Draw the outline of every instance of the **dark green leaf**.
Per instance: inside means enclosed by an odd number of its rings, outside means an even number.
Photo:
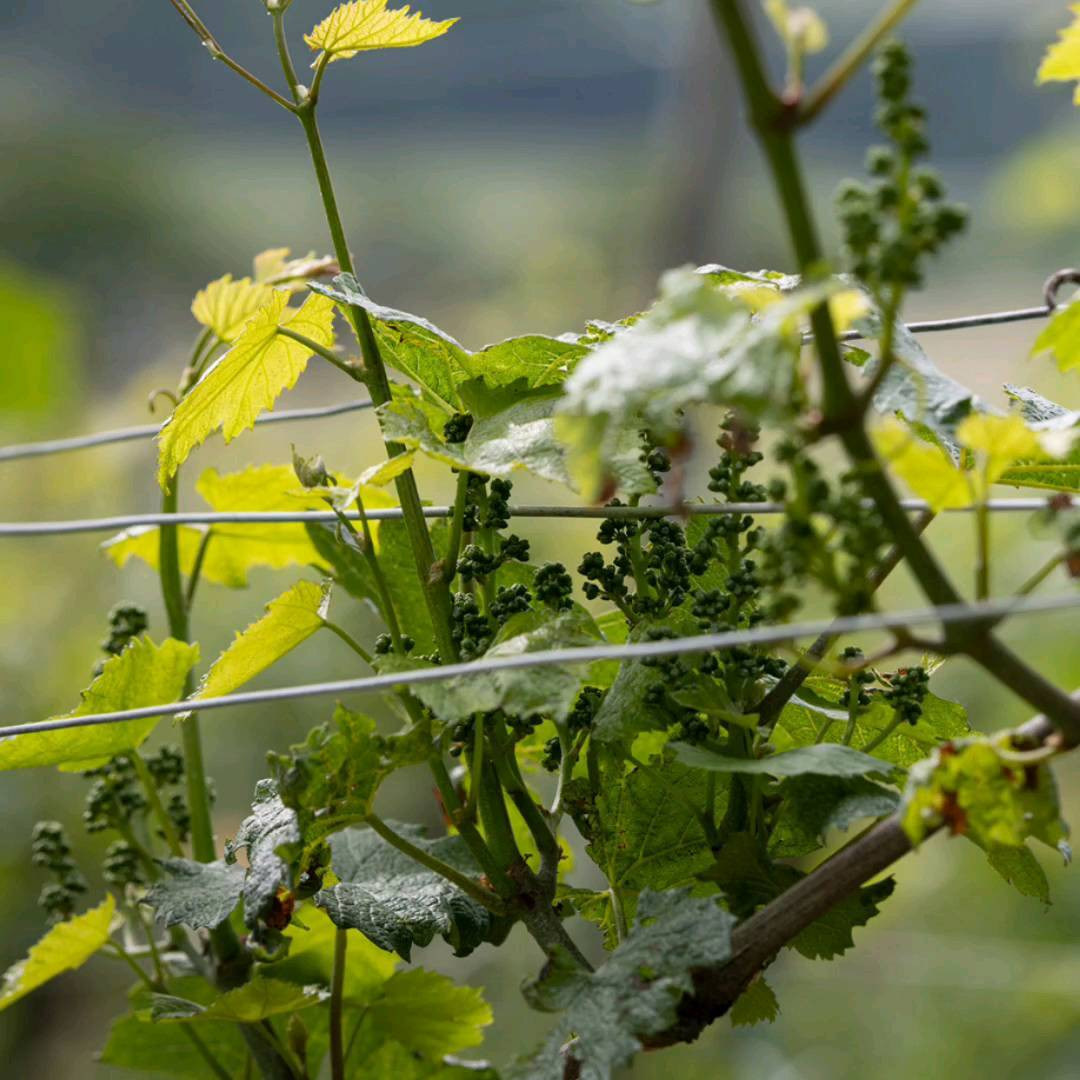
[[[692,989],[691,968],[719,964],[729,958],[733,917],[710,899],[694,898],[682,891],[665,893],[644,892],[639,899],[637,919],[631,933],[596,972],[586,973],[560,954],[546,968],[540,979],[526,988],[526,997],[535,1008],[563,1013],[555,1027],[535,1054],[512,1065],[508,1075],[519,1080],[562,1080],[569,1060],[575,1062],[581,1080],[607,1080],[614,1070],[626,1064],[641,1047],[641,1039],[664,1029],[674,1021],[679,999]]]
[[[413,945],[427,945],[439,933],[462,955],[466,955],[483,942],[499,934],[502,928],[488,911],[441,876],[429,870],[387,843],[370,829],[347,829],[331,837],[332,865],[341,883],[319,892],[315,901],[339,927],[359,930],[375,945],[409,959]],[[421,826],[388,823],[408,841],[470,876],[479,877],[480,872],[461,837],[427,839]]]
[[[780,1011],[776,994],[762,976],[758,976],[737,1000],[731,1009],[729,1016],[733,1026],[750,1026],[765,1022],[770,1023],[774,1022]]]
[[[895,889],[895,881],[891,877],[860,889],[835,905],[823,916],[792,940],[790,946],[809,959],[832,959],[854,945],[852,933],[854,928],[866,925],[872,917],[879,913],[878,905],[888,898]]]
[[[781,802],[777,810],[769,842],[769,853],[775,858],[796,858],[810,853],[823,845],[826,832],[831,828],[846,829],[855,821],[866,818],[878,818],[895,812],[900,802],[898,794],[861,777],[843,778],[808,775],[788,778],[780,788]]]
[[[412,550],[407,529],[403,522],[391,520],[378,523],[377,542],[379,562],[400,625],[416,641],[416,651],[421,653],[434,651],[434,632]],[[381,595],[370,567],[360,546],[362,540],[337,525],[308,524],[308,534],[319,555],[330,567],[335,580],[352,596],[370,601],[388,623]],[[447,526],[441,522],[433,525],[430,531],[437,556],[445,549]]]
[[[338,704],[331,724],[321,725],[311,730],[305,743],[292,747],[288,754],[269,754],[269,760],[282,802],[296,812],[305,847],[309,849],[327,836],[349,825],[359,823],[371,812],[376,792],[384,779],[399,768],[426,761],[430,753],[430,740],[419,732],[387,737],[378,736],[373,719],[353,712]]]
[[[192,928],[214,928],[227,919],[235,907],[243,890],[245,874],[242,867],[221,860],[206,864],[183,858],[171,858],[160,863],[165,877],[151,886],[144,901],[154,909],[166,926],[185,925]]]
[[[986,850],[989,863],[1007,882],[1011,884],[1023,895],[1037,899],[1047,906],[1051,903],[1049,883],[1044,870],[1027,844],[1019,847],[995,845]]]
[[[709,781],[705,775],[669,761],[644,768],[635,768],[619,776],[607,776],[586,819],[579,822],[591,841],[586,851],[619,893],[627,919],[633,918],[639,894],[645,889],[662,890],[695,884],[698,875],[712,865],[713,857],[701,821],[708,799]],[[583,916],[603,928],[609,947],[613,947],[617,939],[610,894],[605,891],[594,894],[581,891],[569,897]],[[712,810],[715,819],[722,818],[729,792],[726,783],[719,783]]]

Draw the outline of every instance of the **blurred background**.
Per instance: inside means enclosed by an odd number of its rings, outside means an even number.
[[[736,86],[701,1],[427,0],[425,14],[463,20],[448,36],[422,49],[371,55],[330,69],[324,89],[323,129],[361,279],[378,301],[426,315],[471,347],[529,330],[559,332],[644,307],[665,267],[694,261],[790,270],[790,259],[758,153],[744,132]],[[245,274],[256,251],[287,244],[297,253],[329,248],[300,132],[291,119],[208,57],[165,0],[9,0],[0,14],[0,443],[146,423],[148,393],[175,384],[196,330],[187,308],[197,288],[226,271]],[[940,840],[898,867],[899,889],[850,955],[827,965],[784,956],[769,974],[783,1011],[772,1027],[715,1026],[695,1045],[639,1061],[634,1075],[772,1079],[923,1076],[1074,1077],[1079,1057],[1080,877],[1047,858],[1055,902],[1048,910],[1007,890],[971,845]],[[904,30],[916,53],[918,94],[932,105],[933,156],[954,194],[975,208],[973,227],[937,266],[931,289],[911,300],[911,318],[1037,305],[1045,276],[1075,260],[1080,206],[1080,119],[1067,88],[1033,86],[1040,52],[1068,18],[1065,1],[953,0],[919,9]],[[0,710],[5,724],[70,710],[98,658],[107,609],[123,598],[148,605],[154,637],[166,634],[154,575],[143,566],[116,572],[90,535],[44,541],[0,540]],[[125,975],[100,960],[0,1015],[0,1054],[6,1076],[112,1077],[90,1057],[121,1004]],[[152,445],[133,443],[0,467],[0,519],[19,520],[155,510]],[[0,777],[0,969],[19,958],[42,930],[28,836],[38,817],[57,817],[79,836],[86,867],[96,864],[102,846],[78,825],[86,782],[66,774],[8,773]],[[268,749],[298,741],[330,708],[320,702],[208,715],[204,724],[222,839],[236,831]],[[1025,358],[1038,328],[1025,324],[925,339],[936,362],[1000,404],[1002,381],[1025,383],[1071,407],[1080,407],[1080,386]],[[381,453],[372,419],[350,416],[253,432],[226,449],[214,438],[194,456],[181,506],[201,505],[189,485],[202,468],[288,461],[290,442],[354,473]],[[517,987],[538,960],[530,940],[516,934],[504,953],[483,948],[459,965],[434,946],[419,958],[486,988],[501,1021],[481,1053],[498,1062],[533,1043],[545,1021],[524,1009]],[[869,77],[860,78],[802,141],[814,195],[825,222],[837,180],[860,169],[872,133]],[[246,592],[203,586],[194,624],[207,660],[299,574],[255,572]],[[196,5],[227,50],[276,84],[270,25],[258,0]],[[1080,684],[1074,619],[1050,615],[1009,626],[1005,636],[1063,685]],[[990,730],[1025,718],[1025,707],[957,662],[935,675],[935,689],[968,705],[974,724]],[[1049,548],[1018,516],[995,522],[997,589],[1008,589],[1041,563]],[[334,640],[306,645],[258,682],[276,685],[355,674],[349,653]],[[878,10],[872,0],[819,0],[834,42],[814,73]],[[395,783],[381,805],[386,815],[436,822],[427,781],[411,774]],[[955,518],[934,524],[932,539],[961,580],[970,581],[970,524]],[[283,407],[345,400],[356,386],[314,366]],[[533,531],[537,555],[556,559],[589,543],[587,530]],[[296,40],[326,13],[327,1],[294,0],[289,19]],[[1080,818],[1080,762],[1060,767],[1067,809]],[[342,600],[337,614],[366,641],[375,627]],[[434,503],[448,496],[441,474],[423,468],[420,486]],[[537,481],[520,481],[521,501],[556,498]],[[916,602],[902,579],[887,589],[892,606]]]

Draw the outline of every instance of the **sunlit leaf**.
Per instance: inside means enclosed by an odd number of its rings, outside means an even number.
[[[81,915],[55,925],[30,950],[26,958],[5,971],[0,989],[0,1010],[5,1009],[50,980],[67,971],[79,968],[106,944],[109,938],[109,930],[115,908],[115,900],[110,892],[101,904]]]
[[[252,281],[250,277],[235,279],[230,273],[210,283],[196,294],[191,309],[194,318],[210,330],[219,341],[229,343],[234,341],[251,317],[273,300],[273,290],[267,285]]]
[[[83,693],[80,705],[65,718],[176,702],[183,696],[186,681],[199,656],[199,647],[168,638],[158,647],[146,636],[137,639],[120,654],[107,660],[100,674]],[[132,750],[141,745],[158,724],[159,717],[33,733],[0,738],[0,770],[56,765],[65,771],[79,771],[100,766],[117,754]]]
[[[1080,106],[1080,4],[1073,4],[1070,9],[1074,16],[1073,22],[1059,33],[1059,40],[1048,47],[1037,73],[1037,83],[1041,84],[1051,81],[1079,81],[1074,96],[1075,103]]]
[[[379,49],[417,46],[444,34],[457,22],[456,18],[438,22],[424,18],[419,12],[411,13],[408,5],[397,9],[387,9],[387,0],[353,0],[338,7],[303,38],[311,49],[326,53],[331,61],[351,58],[358,52]]]
[[[483,1040],[483,1028],[492,1024],[493,1012],[478,989],[457,985],[447,976],[417,968],[394,974],[370,1007],[374,1022],[385,1035],[427,1058],[440,1058],[480,1044]]]
[[[973,500],[973,491],[967,474],[952,459],[944,448],[919,438],[915,432],[898,421],[888,420],[873,431],[874,442],[889,470],[901,479],[915,495],[926,500],[933,511],[970,506]]]
[[[267,614],[239,633],[231,644],[213,664],[199,688],[198,697],[215,697],[230,693],[272,665],[323,626],[329,601],[329,588],[302,580],[266,606]]]
[[[334,304],[325,297],[310,295],[298,312],[287,314],[288,293],[275,291],[269,302],[252,317],[227,353],[214,362],[178,406],[159,434],[159,482],[164,488],[191,451],[217,428],[222,428],[226,443],[253,425],[258,414],[272,407],[280,394],[294,386],[312,354],[309,348],[277,333],[279,326],[286,326],[326,348],[332,344]]]

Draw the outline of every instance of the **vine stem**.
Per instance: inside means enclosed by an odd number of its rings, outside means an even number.
[[[345,1080],[345,1058],[342,1025],[344,990],[347,956],[347,930],[339,928],[335,930],[334,947],[334,954],[330,1003],[329,1027],[331,1080]]]
[[[922,542],[873,448],[858,409],[859,403],[848,381],[832,318],[826,303],[813,310],[810,320],[822,378],[824,428],[836,434],[858,473],[864,494],[873,501],[927,599],[937,607],[958,603],[962,599],[927,546]],[[766,80],[759,47],[739,0],[711,0],[712,10],[731,51],[749,109],[752,125],[764,152],[779,197],[800,271],[808,281],[822,276],[825,264],[794,143],[788,107],[776,97]],[[1025,701],[1049,717],[1074,746],[1080,739],[1080,705],[994,638],[988,625],[946,629],[946,644],[955,651],[964,652]]]
[[[181,857],[184,853],[173,822],[162,803],[157,787],[144,759],[138,751],[133,751],[130,757],[146,793],[151,808],[160,825],[168,847],[174,856]]]
[[[874,49],[891,30],[913,9],[918,0],[893,0],[838,59],[806,97],[798,111],[798,123],[803,124],[812,123],[860,69]]]
[[[435,556],[413,473],[410,468],[394,479],[419,578],[432,621],[439,652],[445,662],[453,662],[459,656],[451,632],[449,589],[441,574],[435,573]],[[343,272],[355,275],[355,269],[345,234],[312,100],[309,98],[297,112],[306,137],[336,257]],[[372,399],[377,407],[391,401],[390,384],[368,313],[358,305],[347,308],[348,318],[359,343],[365,366],[366,382]],[[400,444],[387,440],[385,449],[392,458],[405,450]]]
[[[327,361],[355,381],[366,385],[366,380],[363,372],[354,367],[331,351],[309,337],[286,326],[278,326],[277,334],[295,341]]]
[[[380,818],[372,813],[365,818],[366,823],[383,839],[392,846],[435,873],[445,878],[483,906],[496,914],[506,914],[506,907],[497,895],[454,867],[413,844],[392,829]]]

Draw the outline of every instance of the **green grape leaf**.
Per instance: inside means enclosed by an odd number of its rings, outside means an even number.
[[[243,886],[244,916],[246,925],[253,927],[271,908],[279,890],[291,884],[290,863],[282,853],[293,856],[302,839],[296,812],[283,804],[272,779],[259,781],[256,786],[251,815],[245,818],[233,840],[226,844],[225,855],[228,862],[234,862],[238,851],[246,849],[249,867]]]
[[[201,565],[201,579],[225,586],[240,589],[248,584],[248,572],[257,566],[274,569],[315,564],[320,557],[303,523],[176,525],[181,573],[191,575],[205,537],[209,534]],[[326,510],[323,493],[302,490],[292,466],[263,465],[228,474],[219,474],[214,468],[203,471],[195,488],[212,509],[224,512]],[[160,528],[136,526],[102,543],[102,551],[120,568],[133,559],[140,559],[157,571],[159,567]],[[390,507],[395,500],[376,488],[364,486],[360,489],[367,507]],[[336,476],[335,482],[348,487],[352,481]]]
[[[444,34],[457,22],[456,18],[438,22],[427,19],[418,12],[409,14],[409,6],[387,10],[387,0],[354,0],[336,8],[303,39],[311,49],[326,54],[329,62],[351,58],[359,52],[381,49],[417,46]]]
[[[381,993],[369,1007],[373,1022],[384,1035],[428,1059],[437,1059],[483,1043],[483,1028],[492,1024],[493,1012],[478,989],[457,985],[445,975],[415,968],[397,973],[384,985]]]
[[[298,920],[292,921],[282,934],[288,941],[288,949],[283,958],[258,966],[259,974],[300,985],[331,985],[333,971],[335,940],[338,929],[323,910],[311,904],[305,904]],[[366,1008],[378,997],[388,979],[394,974],[399,962],[396,956],[375,946],[357,932],[348,935],[347,953],[348,959],[344,976],[343,1001],[351,1007]]]
[[[507,476],[521,469],[553,482],[574,487],[567,468],[566,449],[556,433],[555,409],[560,399],[559,393],[538,392],[525,395],[500,410],[476,420],[465,441],[459,444],[447,444],[433,427],[421,401],[407,394],[397,393],[393,401],[379,410],[385,436],[443,463],[487,475]],[[642,460],[641,445],[637,430],[621,432],[612,446],[610,468],[616,488],[628,494],[647,493],[656,487]]]
[[[729,1013],[731,1024],[736,1027],[743,1026],[751,1026],[761,1023],[771,1023],[775,1021],[780,1012],[779,1003],[775,993],[763,976],[758,976],[735,1002]]]
[[[430,739],[420,732],[384,737],[377,735],[375,722],[366,716],[352,712],[338,704],[331,723],[313,728],[304,743],[291,748],[287,754],[269,754],[269,760],[283,804],[297,812],[305,846],[310,848],[332,833],[363,820],[372,811],[375,795],[384,778],[400,768],[425,762],[431,754]]]
[[[802,747],[756,759],[729,757],[701,746],[675,742],[670,744],[679,762],[692,767],[716,772],[793,777],[811,774],[818,776],[843,777],[865,776],[869,774],[888,775],[894,770],[892,764],[840,744],[826,743]]]
[[[366,1019],[362,1022],[354,1052],[356,1066],[350,1066],[349,1077],[353,1080],[499,1080],[498,1071],[483,1062],[459,1062],[452,1059],[441,1061],[430,1061],[417,1056],[413,1051],[396,1041],[382,1039],[372,1023]]]
[[[268,668],[324,626],[329,602],[329,587],[301,580],[266,606],[267,614],[237,634],[232,643],[214,662],[200,686],[196,697],[216,697],[230,693]]]
[[[435,636],[423,589],[418,575],[407,528],[402,521],[381,521],[374,536],[379,562],[399,623],[416,642],[414,653],[423,654],[435,651]],[[383,598],[362,547],[363,539],[336,525],[309,524],[308,534],[322,561],[329,565],[334,579],[352,596],[369,601],[382,616],[384,624],[390,625]],[[437,556],[446,549],[448,527],[445,522],[435,522],[429,530]]]
[[[275,292],[271,300],[249,320],[231,348],[211,365],[177,407],[158,435],[159,461],[158,482],[164,489],[194,448],[201,444],[215,429],[222,428],[226,443],[253,425],[258,414],[272,407],[280,394],[294,386],[312,353],[305,345],[277,333],[279,326],[286,326],[327,349],[333,342],[334,303],[322,296],[310,296],[296,313],[287,312],[288,292]]]
[[[738,407],[754,416],[787,414],[793,408],[797,360],[801,344],[800,317],[840,285],[836,283],[781,295],[768,285],[755,286],[776,298],[752,321],[750,307],[700,272],[685,269],[668,272],[661,281],[661,296],[653,308],[629,327],[598,345],[575,369],[566,382],[555,430],[568,446],[570,476],[587,499],[598,499],[612,487],[612,460],[627,430],[649,429],[658,440],[677,440],[682,427],[681,411],[694,404],[709,403]]]
[[[119,1069],[135,1070],[149,1076],[164,1076],[205,1080],[207,1073],[206,1061],[183,1030],[174,1025],[155,1026],[138,1017],[150,1006],[149,995],[141,986],[131,995],[133,1011],[113,1022],[106,1044],[100,1055],[100,1063]],[[236,1026],[219,1024],[205,1027],[198,1035],[230,1077],[241,1075],[250,1053]],[[192,976],[170,979],[170,988],[179,996],[205,1004],[213,1000],[216,993],[201,977]]]
[[[363,308],[369,314],[385,363],[414,380],[428,405],[437,407],[431,418],[435,431],[442,435],[437,416],[441,411],[444,421],[451,413],[465,409],[482,418],[509,405],[522,393],[561,383],[589,348],[569,334],[558,337],[530,334],[493,344],[473,353],[425,318],[375,304],[351,275],[345,274],[335,278],[332,286],[312,282],[311,288],[343,305]]]
[[[1061,818],[1054,776],[1046,764],[1030,765],[1013,761],[1003,743],[983,737],[972,737],[938,747],[931,756],[911,769],[901,808],[901,822],[913,845],[917,845],[931,829],[947,826],[952,833],[967,835],[986,850],[996,847],[1021,847],[1030,836],[1056,848],[1063,844],[1068,831]]]
[[[155,1023],[170,1022],[229,1022],[250,1024],[259,1023],[271,1017],[302,1010],[322,1003],[328,999],[329,992],[318,987],[302,987],[292,983],[256,976],[242,986],[222,994],[205,1006],[189,999],[166,994],[151,994],[146,1018]]]
[[[900,802],[899,794],[861,777],[842,778],[807,774],[788,778],[781,786],[779,792],[781,801],[777,809],[768,847],[769,854],[774,858],[798,858],[823,847],[827,830],[834,828],[845,830],[855,821],[886,816],[895,812]]]
[[[708,777],[676,763],[667,762],[628,771],[616,781],[607,778],[584,817],[572,807],[575,820],[590,841],[586,851],[619,894],[627,920],[633,918],[641,892],[647,888],[656,891],[695,885],[699,876],[713,864],[713,856],[699,816],[708,799]],[[603,929],[607,946],[613,949],[618,939],[610,892],[570,891],[568,897],[582,915]],[[728,800],[728,785],[718,783],[713,810],[714,819],[722,818]]]
[[[1047,906],[1051,903],[1049,883],[1045,872],[1030,848],[1025,844],[1021,846],[992,845],[986,852],[989,864],[996,870],[1007,883],[1011,884],[1023,895],[1037,899]]]
[[[876,410],[886,416],[897,416],[916,426],[922,435],[944,447],[956,459],[959,455],[955,437],[956,427],[973,412],[986,411],[986,406],[973,392],[941,371],[928,356],[917,339],[900,321],[895,324],[892,348],[897,361],[886,375],[874,396],[873,403]],[[871,340],[879,339],[881,331],[880,315],[872,314],[856,322],[856,326]],[[877,363],[876,359],[865,366],[866,377],[873,377]]]
[[[352,828],[335,834],[330,840],[333,870],[341,882],[317,894],[315,901],[339,927],[358,930],[374,944],[409,960],[413,945],[425,946],[439,933],[454,947],[455,955],[466,955],[484,941],[491,940],[501,931],[493,915],[444,878],[412,860],[369,829]],[[463,840],[457,836],[429,840],[420,826],[387,823],[410,842],[472,877],[481,874]]]
[[[691,968],[722,964],[730,957],[733,917],[710,899],[693,898],[684,891],[663,893],[645,892],[639,898],[636,922],[628,937],[596,972],[584,972],[559,952],[546,967],[540,979],[524,988],[532,1007],[562,1014],[539,1050],[514,1064],[507,1072],[511,1080],[562,1080],[567,1065],[583,1080],[604,1080],[641,1050],[642,1039],[674,1023],[679,998],[692,990]]]
[[[847,708],[837,708],[846,696],[846,684],[826,676],[815,675],[807,679],[802,690],[783,710],[771,740],[780,752],[816,744],[821,730],[825,729],[822,745],[838,742],[844,734],[848,719]],[[930,693],[924,698],[922,715],[916,725],[902,723],[872,750],[875,758],[907,768],[923,760],[943,741],[964,736],[971,730],[964,707]],[[859,712],[851,745],[857,750],[874,742],[894,723],[895,713],[891,706],[877,695],[872,704]]]
[[[332,286],[313,281],[309,287],[322,296],[347,307],[360,307],[369,315],[384,362],[416,383],[427,400],[450,415],[464,409],[456,387],[471,376],[466,367],[467,350],[449,335],[424,318],[377,304],[368,297],[354,277],[344,273],[334,278]]]
[[[169,638],[159,646],[144,636],[135,640],[118,655],[107,659],[100,673],[82,694],[79,706],[59,719],[176,702],[183,696],[188,675],[200,657],[198,647]],[[159,722],[158,717],[109,724],[38,732],[4,738],[0,727],[0,770],[56,765],[63,771],[82,771],[100,766],[116,755],[135,749],[147,739]]]
[[[239,900],[244,884],[244,872],[242,868],[219,860],[209,864],[178,857],[160,861],[164,877],[150,886],[144,902],[152,907],[166,926],[186,925],[194,929],[216,927],[227,919]]]
[[[1073,5],[1074,20],[1069,26],[1059,32],[1059,40],[1048,47],[1037,73],[1037,84],[1042,84],[1052,81],[1078,82],[1073,101],[1080,106],[1080,11]]]
[[[997,481],[1002,484],[1013,484],[1019,487],[1038,488],[1060,491],[1080,491],[1080,448],[1071,445],[1056,461],[1016,462],[1005,469]],[[1070,410],[1041,396],[1032,390],[1006,384],[1005,390],[1013,406],[1018,409],[1029,428],[1038,433],[1070,433],[1069,438],[1080,425],[1080,411]]]
[[[891,877],[861,888],[837,903],[832,908],[793,939],[788,945],[809,959],[832,959],[854,946],[853,929],[867,925],[870,919],[879,913],[879,905],[891,895],[895,888],[895,880]]]
[[[508,387],[533,389],[562,383],[579,360],[589,352],[588,347],[572,340],[533,334],[513,338],[488,346],[467,357],[463,365],[471,377],[482,379],[486,386],[493,388]]]
[[[196,294],[191,307],[192,314],[199,323],[211,330],[216,338],[223,343],[230,343],[238,337],[249,319],[274,299],[273,290],[269,285],[254,281],[249,277],[234,279],[230,273],[210,283]]]
[[[0,1012],[42,985],[67,971],[79,968],[104,946],[109,939],[110,926],[115,909],[115,900],[111,893],[98,906],[69,920],[57,923],[30,949],[25,959],[15,964],[6,971],[0,984]]]
[[[484,671],[435,682],[415,684],[410,690],[445,724],[466,720],[477,712],[488,712],[501,708],[520,716],[539,714],[561,722],[570,713],[587,676],[587,665],[568,664],[532,668]],[[491,647],[483,655],[483,659],[499,659],[555,649],[596,644],[598,634],[591,619],[570,611],[533,627],[528,613],[511,618]],[[387,656],[380,664],[380,671],[414,671],[420,664],[406,658]]]

